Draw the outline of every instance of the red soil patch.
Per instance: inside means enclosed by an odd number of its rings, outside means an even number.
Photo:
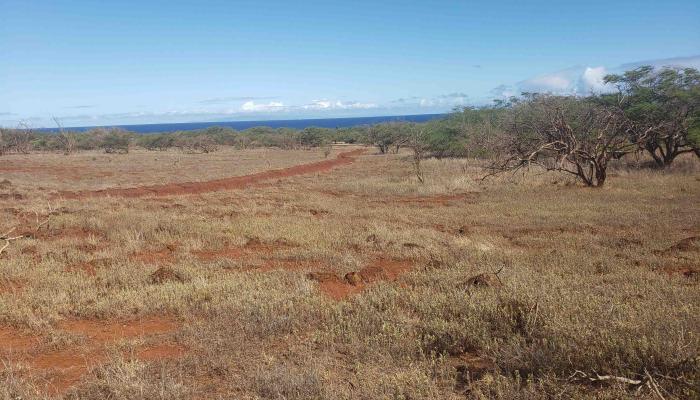
[[[87,343],[82,352],[75,349],[67,349],[58,351],[32,355],[28,360],[29,365],[39,372],[47,375],[48,384],[47,389],[50,394],[59,394],[64,392],[79,381],[89,369],[104,361],[105,357],[104,345],[121,340],[167,333],[177,329],[177,323],[166,317],[154,317],[141,320],[124,322],[120,321],[74,320],[59,323],[59,328],[68,332],[86,337]],[[161,350],[146,353],[145,361],[157,360],[161,354],[170,354]]]
[[[205,261],[210,261],[224,258],[225,259],[234,259],[234,260],[242,258],[247,252],[244,247],[234,247],[232,248],[228,248],[217,250],[201,250],[191,252],[199,259]]]
[[[354,285],[332,273],[328,272],[318,272],[309,274],[309,278],[319,282],[319,287],[322,293],[335,300],[341,300],[352,294],[360,292],[363,288],[363,285]]]
[[[16,329],[8,327],[0,327],[0,356],[14,352],[22,352],[33,348],[40,342],[38,337],[24,335]]]
[[[153,264],[168,263],[174,260],[174,253],[176,249],[176,245],[168,245],[164,249],[156,251],[152,250],[146,250],[138,252],[131,254],[129,258],[134,261],[136,261],[148,264]]]
[[[410,270],[413,265],[411,261],[403,260],[379,259],[374,263],[362,269],[358,272],[351,272],[347,274],[342,279],[330,272],[317,272],[309,274],[309,278],[318,281],[321,292],[335,300],[341,300],[353,294],[360,292],[368,285],[380,281],[394,281],[402,274]]]
[[[102,344],[115,341],[143,336],[168,333],[173,331],[177,328],[177,324],[171,319],[162,317],[151,317],[153,318],[125,322],[115,321],[85,320],[73,320],[65,321],[59,324],[59,328],[68,332],[84,336],[90,340]]]
[[[56,395],[64,392],[79,382],[89,369],[96,366],[104,360],[105,356],[101,351],[91,349],[86,352],[77,353],[73,348],[55,352],[39,354],[29,360],[29,365],[33,369],[35,374],[42,375],[47,382],[46,389],[49,394]]]
[[[338,166],[352,163],[356,157],[363,153],[364,148],[352,151],[341,153],[335,159],[327,160],[280,169],[266,171],[254,174],[200,182],[173,183],[169,184],[147,186],[128,188],[116,188],[92,191],[66,192],[58,192],[60,197],[76,199],[90,197],[103,197],[107,196],[120,197],[127,197],[164,196],[196,194],[243,188],[264,181],[299,175],[323,172],[330,170]]]
[[[25,281],[17,280],[10,280],[6,281],[0,281],[0,294],[7,293],[15,293],[19,292],[23,290],[26,283]]]
[[[457,371],[457,381],[460,386],[468,385],[472,381],[478,379],[486,373],[495,370],[496,366],[494,362],[490,360],[468,352],[447,358],[446,363]]]
[[[697,278],[700,274],[700,268],[693,266],[680,266],[678,267],[666,267],[662,268],[662,272],[670,276],[681,276],[687,278]]]
[[[173,320],[163,317],[154,317],[146,319],[131,321],[70,320],[59,324],[58,328],[71,333],[84,336],[86,340],[83,346],[55,351],[41,352],[36,349],[41,343],[40,337],[23,334],[14,328],[0,327],[0,356],[12,355],[12,360],[18,360],[31,367],[30,373],[45,380],[47,393],[54,395],[63,393],[78,382],[89,369],[103,362],[106,357],[105,345],[124,339],[131,339],[169,333],[174,331],[179,326]],[[155,344],[136,353],[137,358],[147,361],[176,357],[185,353],[185,348],[172,344]]]
[[[379,259],[376,263],[362,269],[359,273],[360,276],[365,283],[371,283],[380,280],[388,280],[392,281],[399,277],[402,274],[408,271],[413,267],[411,261],[403,260]]]
[[[265,272],[275,270],[298,271],[312,268],[317,269],[321,267],[322,263],[316,260],[293,260],[273,259],[265,260],[262,265],[250,268],[250,270]]]

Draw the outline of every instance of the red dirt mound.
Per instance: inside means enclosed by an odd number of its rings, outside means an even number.
[[[357,272],[350,272],[342,279],[330,272],[316,272],[308,275],[309,278],[318,282],[321,292],[335,300],[341,300],[355,293],[362,291],[367,285],[375,282],[387,280],[392,281],[396,280],[400,275],[410,270],[413,265],[411,261],[403,260],[380,259]]]
[[[319,287],[322,293],[335,300],[341,300],[352,294],[360,292],[364,285],[354,285],[340,278],[335,274],[328,272],[315,272],[308,275],[309,278],[318,282],[319,283]]]
[[[244,188],[253,184],[273,179],[278,179],[293,176],[327,171],[338,166],[352,163],[356,157],[363,153],[365,149],[358,149],[352,151],[341,153],[334,159],[299,165],[286,168],[266,171],[249,175],[233,177],[209,181],[176,183],[128,188],[117,188],[91,191],[69,192],[58,192],[59,197],[76,199],[90,197],[104,197],[108,196],[119,197],[130,197],[163,196],[194,194]]]
[[[168,282],[185,282],[185,277],[181,273],[174,269],[170,267],[165,266],[159,268],[155,271],[149,276],[151,283],[156,284],[160,284]]]

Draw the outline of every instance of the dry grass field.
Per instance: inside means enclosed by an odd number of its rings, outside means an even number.
[[[592,189],[574,185],[569,178],[552,173],[497,177],[483,182],[478,160],[424,160],[425,185],[415,180],[408,154],[380,156],[369,148],[349,162],[285,176],[272,176],[235,189],[185,194],[121,197],[118,192],[92,196],[84,191],[212,180],[322,161],[323,151],[225,150],[209,154],[136,151],[124,156],[97,153],[9,155],[0,158],[0,233],[12,239],[0,258],[0,399],[68,398],[73,399],[460,399],[684,399],[700,397],[700,165],[691,157],[665,172],[616,167],[604,188]],[[349,149],[334,149],[330,159]]]

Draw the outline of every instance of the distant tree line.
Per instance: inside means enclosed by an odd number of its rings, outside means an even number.
[[[261,147],[274,147],[282,149],[307,149],[328,146],[334,142],[353,143],[365,143],[363,133],[365,128],[341,128],[335,129],[311,127],[302,130],[286,128],[255,127],[240,131],[225,127],[213,127],[197,130],[147,134],[138,134],[119,128],[94,128],[87,131],[73,131],[61,129],[57,132],[46,132],[34,130],[24,127],[14,129],[0,128],[0,155],[10,153],[28,153],[32,151],[61,151],[67,154],[80,150],[103,150],[108,153],[128,153],[130,148],[138,147],[156,151],[162,151],[170,149],[179,149],[188,153],[207,153],[215,151],[221,146],[232,146],[242,149]]]
[[[381,154],[398,153],[403,147],[411,150],[418,180],[423,181],[420,160],[427,157],[469,157],[490,159],[489,172],[493,174],[516,170],[534,165],[571,174],[590,186],[602,186],[606,181],[608,162],[631,153],[647,153],[657,168],[669,167],[682,153],[693,153],[700,158],[700,73],[695,69],[664,68],[657,71],[648,65],[619,74],[607,75],[604,80],[614,90],[601,94],[585,96],[562,96],[528,93],[481,108],[458,108],[444,118],[421,123],[412,123],[399,121],[363,126],[332,129],[313,127],[303,129],[256,127],[240,131],[225,127],[213,127],[197,130],[140,135],[117,128],[95,128],[85,132],[72,132],[61,129],[58,134],[32,131],[26,127],[15,129],[0,129],[0,154],[39,151],[62,151],[67,154],[80,150],[103,150],[109,153],[127,153],[132,146],[158,151],[174,148],[190,153],[207,153],[215,151],[221,146],[232,146],[242,149],[265,147],[288,149],[324,148],[324,154],[328,157],[330,144],[337,142],[362,144],[375,146]]]

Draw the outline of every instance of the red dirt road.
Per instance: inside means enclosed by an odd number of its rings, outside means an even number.
[[[299,165],[281,169],[270,170],[248,175],[227,178],[209,181],[176,183],[128,188],[115,188],[100,190],[71,192],[67,191],[59,192],[58,197],[73,199],[93,197],[126,197],[130,198],[150,196],[163,196],[195,194],[243,188],[253,184],[268,180],[327,171],[339,166],[352,163],[358,155],[364,153],[364,149],[355,150],[341,153],[334,159]]]

